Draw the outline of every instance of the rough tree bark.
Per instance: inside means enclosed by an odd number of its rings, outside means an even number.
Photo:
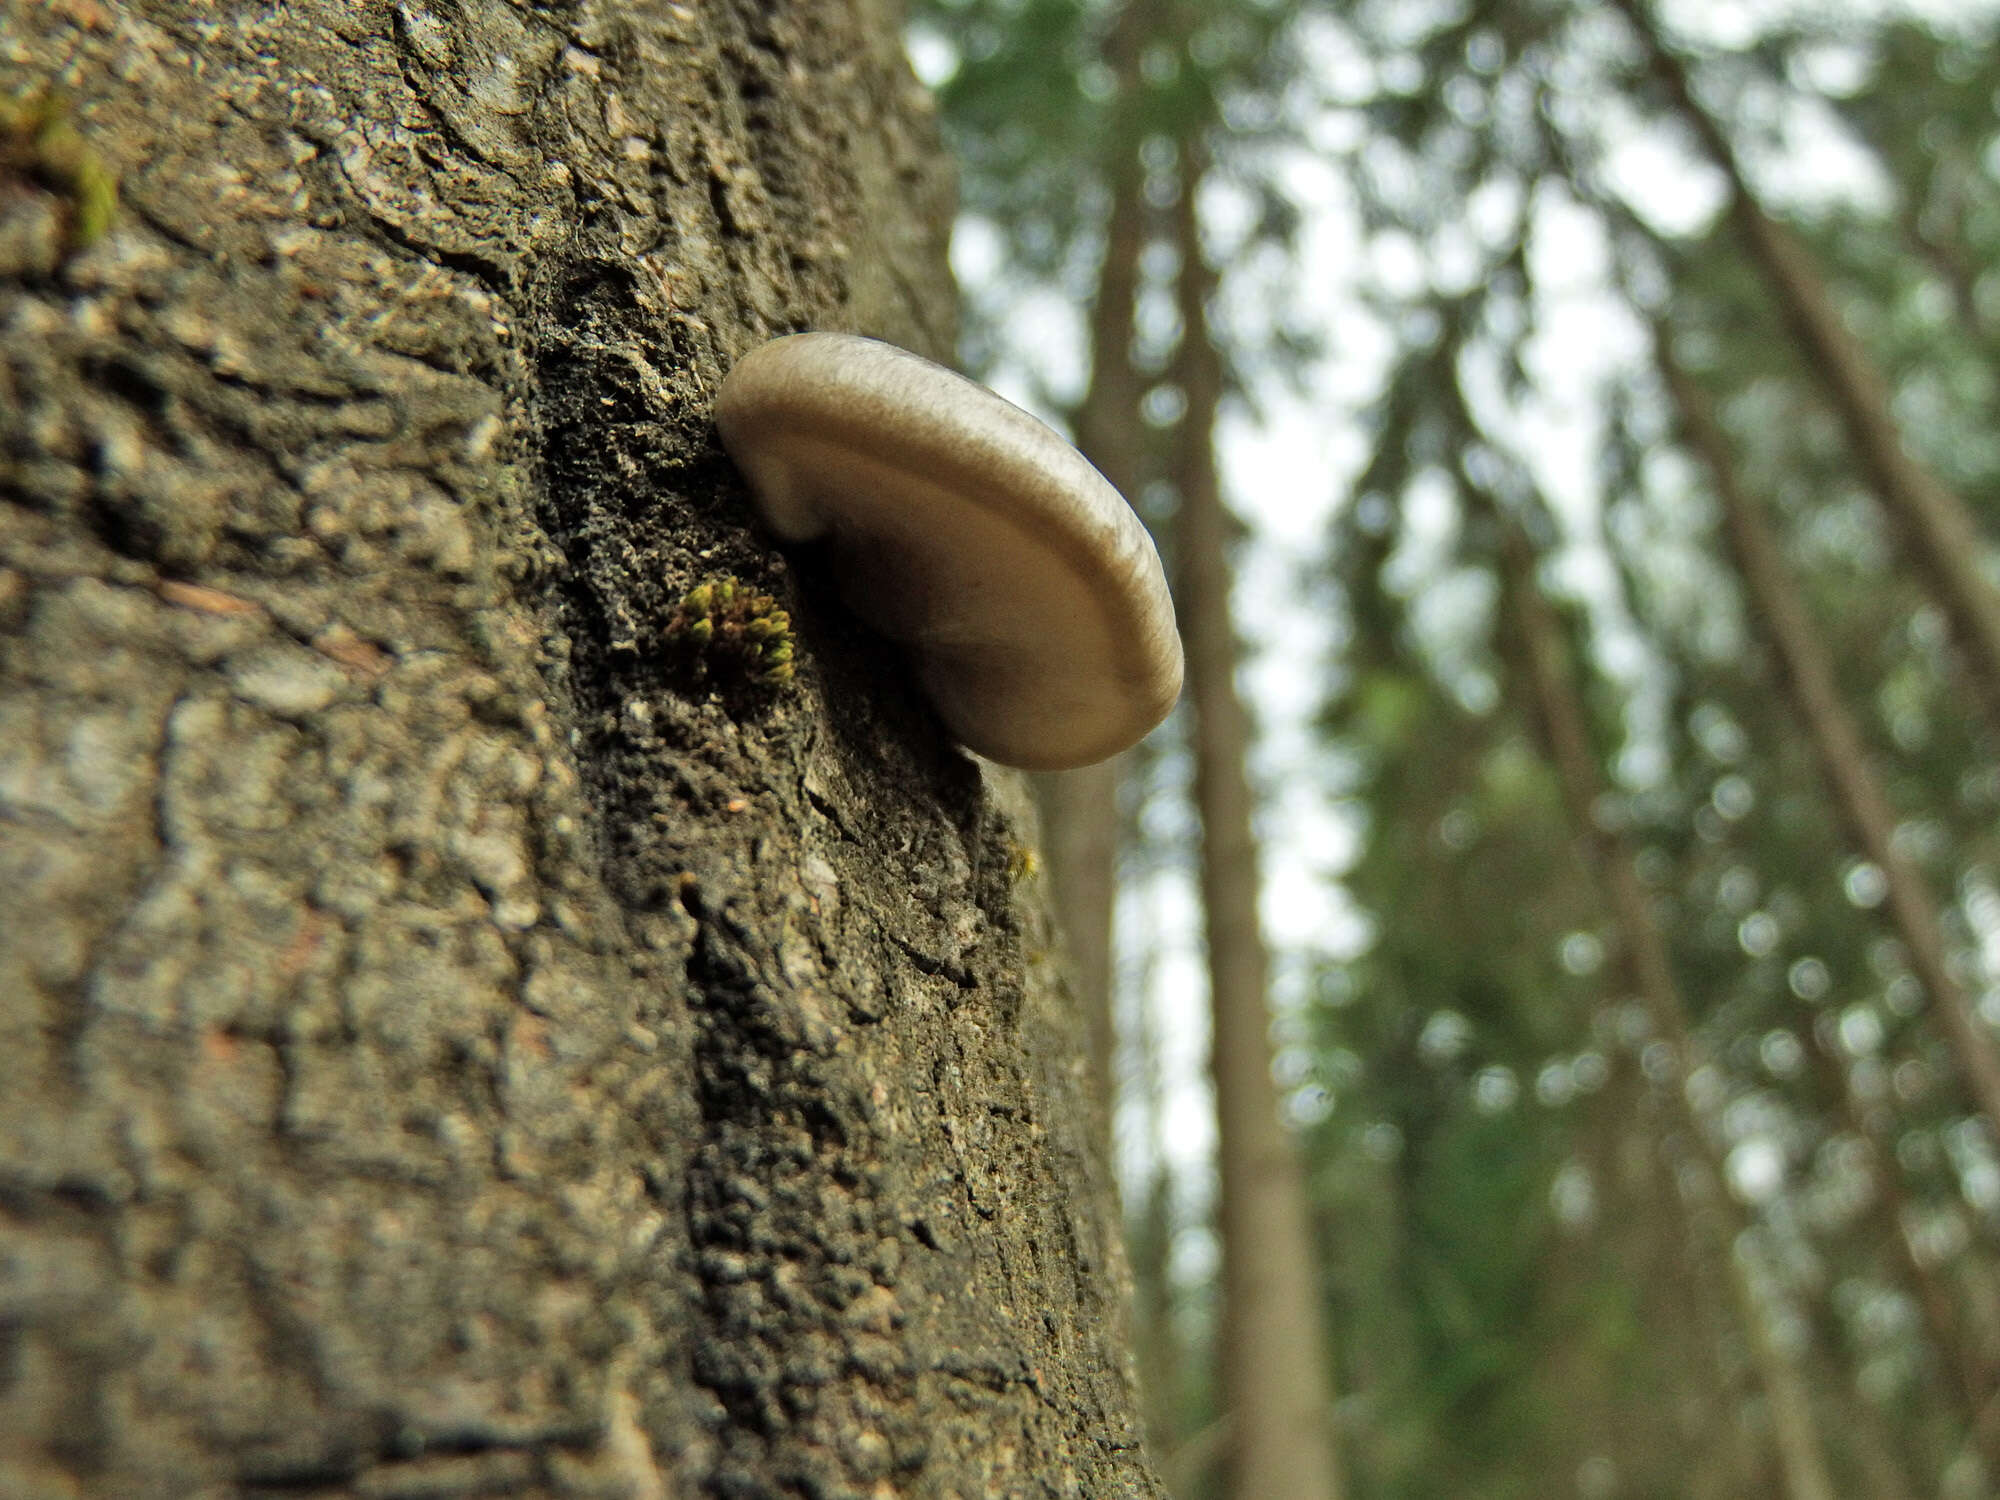
[[[295,1],[292,5],[0,0],[0,100],[47,92],[67,114],[16,104],[0,120],[0,1493],[29,1495],[1154,1496],[1139,1449],[1121,1309],[1123,1268],[1106,1169],[1086,1124],[1081,1032],[1057,985],[1012,786],[948,745],[894,657],[850,621],[809,558],[784,559],[758,539],[707,420],[713,386],[736,354],[800,326],[856,329],[949,355],[948,175],[884,0]],[[667,638],[682,593],[722,574],[790,608],[797,679],[783,685]],[[89,194],[115,172],[121,205],[93,239]]]

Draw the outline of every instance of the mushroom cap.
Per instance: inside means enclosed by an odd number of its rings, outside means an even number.
[[[1054,430],[986,388],[906,350],[852,334],[808,333],[776,339],[739,360],[722,384],[714,413],[724,446],[746,476],[764,524],[783,541],[825,541],[845,598],[859,616],[910,650],[920,680],[948,728],[967,748],[1002,764],[1045,771],[1089,764],[1128,748],[1165,717],[1181,691],[1182,652],[1159,555],[1143,525],[1112,485]]]

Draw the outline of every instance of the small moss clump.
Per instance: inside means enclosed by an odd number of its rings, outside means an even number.
[[[86,249],[101,237],[111,222],[117,204],[117,179],[72,122],[67,106],[46,92],[0,102],[0,170],[28,181],[64,201],[65,242],[71,251]]]
[[[789,616],[770,595],[753,591],[733,578],[719,577],[703,581],[686,594],[665,623],[667,639],[695,658],[705,675],[733,673],[761,686],[782,687],[793,681],[793,643]]]

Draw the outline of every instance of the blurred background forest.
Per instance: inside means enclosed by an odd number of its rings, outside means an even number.
[[[1153,1449],[1182,1500],[1387,1500],[1391,1497],[1973,1497],[2000,1493],[2000,472],[2000,7],[1989,0],[919,0],[908,41],[964,165],[955,261],[967,298],[966,365],[1067,428],[1153,526],[1175,582],[1191,664],[1183,709],[1138,752],[1045,786],[1046,858],[1109,1096],[1130,1232]]]

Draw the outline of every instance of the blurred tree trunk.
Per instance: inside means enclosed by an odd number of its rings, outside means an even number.
[[[1623,959],[1655,1030],[1674,1050],[1675,1088],[1692,1066],[1688,1018],[1671,970],[1664,938],[1652,917],[1628,847],[1600,816],[1598,803],[1603,791],[1596,755],[1590,744],[1584,707],[1578,698],[1560,622],[1540,591],[1533,548],[1517,526],[1493,511],[1502,529],[1501,555],[1503,607],[1511,619],[1534,716],[1541,729],[1545,751],[1555,770],[1577,844],[1600,881],[1622,944]]]
[[[1846,1341],[1830,1296],[1800,1298],[1793,1311],[1809,1325],[1822,1331],[1804,1361],[1816,1386],[1830,1394],[1835,1413],[1837,1446],[1851,1459],[1850,1470],[1859,1477],[1870,1500],[1917,1500],[1917,1489],[1909,1476],[1924,1469],[1926,1463],[1912,1454],[1908,1422],[1892,1424],[1876,1401],[1859,1390],[1851,1367],[1841,1371],[1830,1356]]]
[[[1260,877],[1248,764],[1252,727],[1234,681],[1239,657],[1230,598],[1233,519],[1223,502],[1212,445],[1225,382],[1221,356],[1208,334],[1207,306],[1216,278],[1205,261],[1195,204],[1205,156],[1195,139],[1181,141],[1181,193],[1175,216],[1183,337],[1173,371],[1187,398],[1173,474],[1180,501],[1175,523],[1180,615],[1187,656],[1213,1032],[1212,1070],[1217,1101],[1223,1296],[1221,1320],[1223,1406],[1230,1424],[1226,1490],[1231,1500],[1336,1500],[1341,1491],[1333,1426],[1331,1366],[1322,1337],[1322,1309],[1303,1170],[1293,1141],[1280,1117],[1272,1066],[1266,956],[1258,912]]]
[[[1772,1433],[1789,1500],[1835,1500],[1808,1394],[1797,1370],[1770,1336],[1767,1314],[1738,1252],[1746,1225],[1706,1126],[1689,1100],[1684,1083],[1697,1062],[1686,1009],[1671,971],[1663,935],[1653,918],[1629,848],[1599,814],[1602,783],[1559,620],[1539,590],[1532,548],[1520,529],[1491,509],[1502,528],[1503,605],[1518,637],[1519,659],[1580,849],[1603,885],[1626,964],[1658,1035],[1672,1048],[1672,1066],[1657,1080],[1712,1187],[1710,1210],[1719,1222],[1720,1269],[1750,1345],[1772,1421]]]
[[[1034,789],[1043,831],[1042,846],[1048,869],[1050,902],[1068,962],[1076,1003],[1084,1024],[1093,1099],[1107,1135],[1115,1105],[1114,1069],[1117,1041],[1113,989],[1115,949],[1114,913],[1119,835],[1118,800],[1124,762],[1123,756],[1074,770],[1036,775]]]
[[[1180,1171],[1166,1152],[1168,1110],[1157,1024],[1148,1007],[1134,1010],[1135,1102],[1151,1167],[1147,1179],[1137,1186],[1138,1202],[1126,1212],[1136,1307],[1135,1344],[1152,1453],[1171,1492],[1184,1491],[1174,1472],[1175,1458],[1186,1436],[1182,1426],[1189,1360],[1180,1329],[1180,1297],[1171,1272],[1174,1241],[1180,1222]],[[1155,932],[1141,931],[1134,946],[1140,962],[1133,989],[1142,996],[1153,992]]]
[[[1183,1437],[1179,1412],[1186,1360],[1178,1327],[1179,1302],[1170,1271],[1177,1222],[1178,1181],[1173,1167],[1160,1163],[1141,1186],[1138,1206],[1128,1214],[1135,1287],[1135,1343],[1150,1446],[1172,1489],[1175,1479],[1169,1467]]]
[[[1149,215],[1139,149],[1140,53],[1160,24],[1158,0],[1126,0],[1106,36],[1100,56],[1114,82],[1123,126],[1104,143],[1104,174],[1110,190],[1103,251],[1089,323],[1090,382],[1071,418],[1080,449],[1129,501],[1136,502],[1154,466],[1140,406],[1144,382],[1133,361],[1136,304]],[[1063,936],[1080,1009],[1086,1018],[1091,1064],[1108,1136],[1118,1108],[1116,938],[1119,855],[1126,831],[1120,795],[1135,758],[1129,753],[1089,767],[1033,778],[1041,812],[1053,907]],[[1135,1349],[1151,1449],[1163,1462],[1178,1442],[1176,1412],[1181,1360],[1169,1263],[1174,1225],[1174,1174],[1160,1165],[1129,1216],[1136,1314]],[[1140,1070],[1155,1069],[1157,1060],[1150,1046],[1141,1050]],[[1150,1075],[1138,1086],[1155,1089]]]
[[[1080,450],[1130,502],[1136,502],[1146,476],[1146,432],[1139,407],[1144,385],[1132,362],[1135,310],[1147,216],[1137,114],[1140,51],[1158,25],[1156,0],[1127,0],[1107,35],[1102,54],[1130,126],[1106,143],[1105,175],[1110,191],[1105,243],[1090,320],[1090,383],[1072,418]],[[1094,766],[1035,777],[1054,908],[1067,951],[1090,1043],[1090,1060],[1108,1119],[1115,1106],[1114,921],[1121,826],[1118,796],[1130,758],[1122,755]]]
[[[1836,1493],[1827,1465],[1825,1448],[1802,1369],[1777,1341],[1772,1315],[1746,1257],[1748,1253],[1741,1229],[1742,1215],[1732,1204],[1726,1178],[1715,1178],[1715,1196],[1724,1208],[1724,1221],[1735,1231],[1725,1239],[1729,1263],[1726,1272],[1737,1304],[1740,1323],[1747,1335],[1765,1399],[1774,1442],[1789,1500],[1835,1500]]]
[[[1594,1252],[1623,1313],[1617,1327],[1645,1329],[1643,1340],[1618,1339],[1608,1367],[1604,1350],[1581,1356],[1564,1392],[1564,1411],[1574,1410],[1582,1461],[1601,1453],[1615,1462],[1620,1494],[1686,1496],[1688,1500],[1735,1500],[1747,1492],[1755,1458],[1747,1459],[1734,1418],[1741,1372],[1726,1361],[1721,1331],[1728,1317],[1715,1306],[1714,1279],[1700,1275],[1686,1244],[1689,1216],[1659,1150],[1658,1099],[1635,1059],[1614,1050],[1605,1087],[1590,1102],[1577,1160],[1586,1166],[1592,1189],[1590,1222],[1565,1226],[1567,1237]]]
[[[1773,219],[1760,206],[1720,125],[1694,98],[1684,64],[1665,44],[1644,0],[1613,0],[1637,31],[1661,88],[1730,184],[1734,221],[1810,368],[1826,389],[1865,475],[1902,535],[1914,563],[1949,618],[1963,653],[1966,676],[1992,730],[2000,731],[2000,595],[1982,565],[1989,550],[1966,503],[1908,452],[1891,409],[1887,384],[1861,344],[1847,328],[1811,254],[1791,231]]]
[[[895,657],[848,616],[812,558],[782,558],[751,531],[741,483],[714,443],[708,407],[731,359],[771,335],[809,326],[857,329],[947,356],[955,310],[944,254],[953,192],[891,5],[874,0],[283,5],[259,8],[0,0],[0,101],[59,87],[70,123],[46,130],[19,104],[0,121],[0,1276],[0,1493],[141,1499],[255,1493],[595,1496],[1158,1495],[1140,1454],[1114,1193],[1088,1117],[1080,1030],[1049,964],[1039,887],[1019,880],[1022,789],[951,747]],[[775,684],[669,638],[681,594],[719,573],[781,598],[797,645],[795,682]],[[109,173],[123,178],[109,230],[90,235]]]
[[[1924,984],[1947,1042],[1977,1108],[2000,1135],[2000,1050],[1973,1010],[1970,998],[1951,975],[1936,903],[1919,869],[1895,847],[1897,816],[1873,774],[1861,733],[1842,701],[1830,661],[1761,512],[1738,482],[1731,453],[1705,392],[1677,365],[1664,327],[1655,329],[1656,357],[1689,441],[1708,469],[1722,510],[1724,527],[1746,589],[1753,620],[1773,649],[1786,687],[1852,837],[1886,878],[1888,909],[1916,977]]]
[[[1618,1145],[1626,1199],[1633,1211],[1630,1221],[1613,1225],[1614,1235],[1646,1242],[1638,1278],[1646,1313],[1640,1326],[1685,1344],[1683,1415],[1673,1428],[1677,1436],[1651,1471],[1652,1488],[1641,1493],[1708,1495],[1731,1500],[1758,1492],[1758,1480],[1771,1466],[1771,1449],[1740,1420],[1744,1398],[1756,1388],[1756,1370],[1734,1354],[1735,1315],[1724,1287],[1727,1278],[1713,1267],[1715,1244],[1704,1242],[1698,1217],[1691,1211],[1661,1143],[1670,1130],[1660,1116],[1675,1113],[1635,1062],[1618,1070],[1628,1078],[1624,1091],[1629,1111]]]

